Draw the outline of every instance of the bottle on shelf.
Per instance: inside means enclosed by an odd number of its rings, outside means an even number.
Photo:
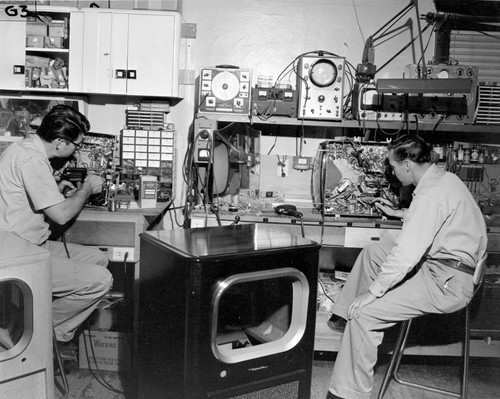
[[[452,142],[447,145],[446,156],[446,160],[447,164],[451,164],[456,161],[456,154],[454,150]]]
[[[463,158],[464,164],[469,164],[470,162],[470,152],[469,148],[465,148],[464,151],[464,160]]]
[[[473,163],[478,163],[479,158],[479,154],[478,145],[473,145],[473,146],[470,152],[470,162]]]
[[[490,148],[489,150],[488,147],[485,147],[484,152],[485,163],[488,164],[492,163],[492,160]]]
[[[464,152],[463,145],[461,144],[458,145],[457,156],[457,161],[462,162],[460,161],[464,161]]]
[[[485,154],[484,147],[482,146],[480,146],[478,152],[478,163],[480,164],[484,164],[485,162]]]

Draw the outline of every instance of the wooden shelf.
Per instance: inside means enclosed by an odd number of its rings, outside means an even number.
[[[47,53],[69,53],[69,49],[65,48],[48,48],[30,47],[26,47],[26,52]]]
[[[284,117],[273,117],[266,120],[262,120],[257,117],[251,117],[247,115],[226,114],[218,113],[200,113],[197,118],[204,118],[224,122],[236,122],[253,124],[272,125],[295,125],[334,128],[361,129],[374,129],[393,130],[406,129],[402,122],[396,121],[367,121],[349,120],[335,121],[313,120],[306,120]],[[449,124],[442,122],[436,129],[436,131],[478,133],[500,133],[500,125],[475,125]],[[434,123],[421,123],[409,122],[409,130],[432,131],[436,128]]]

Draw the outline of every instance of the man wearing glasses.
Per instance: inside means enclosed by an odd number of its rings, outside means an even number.
[[[75,147],[75,151],[79,150],[82,147],[83,139],[78,143],[73,142],[75,141],[67,140],[68,142],[73,144]]]
[[[49,251],[52,273],[53,323],[56,337],[63,354],[69,357],[74,350],[73,338],[76,330],[93,311],[112,286],[112,275],[107,269],[108,257],[98,249],[78,245],[49,240],[50,231],[47,219],[60,225],[64,225],[79,213],[92,194],[98,194],[102,190],[104,178],[89,173],[78,189],[69,181],[56,181],[49,159],[60,158],[68,158],[81,146],[85,135],[91,128],[86,116],[66,105],[55,105],[44,118],[36,134],[10,145],[0,157],[0,230],[12,232],[24,239]],[[62,194],[66,187],[70,189],[66,197]]]

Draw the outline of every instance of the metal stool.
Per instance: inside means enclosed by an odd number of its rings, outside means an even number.
[[[62,399],[64,399],[68,398],[69,392],[69,386],[66,375],[64,369],[63,362],[61,358],[57,344],[57,342],[55,332],[53,332],[53,348],[54,356],[57,362],[57,364],[61,373],[62,386],[59,386],[59,384],[55,384],[62,394]],[[55,381],[55,377],[54,375],[54,379]]]
[[[400,384],[429,391],[432,392],[463,399],[467,399],[468,395],[469,366],[470,344],[470,307],[471,301],[465,308],[465,329],[462,354],[463,360],[463,367],[461,393],[454,392],[408,381],[401,379],[398,374],[401,361],[403,355],[411,325],[412,320],[406,320],[402,322],[399,334],[385,375],[378,394],[378,399],[382,399],[387,389],[389,384],[392,379],[396,382]],[[477,264],[473,278],[474,286],[474,297],[478,291],[482,283],[484,277],[487,254],[485,254]]]

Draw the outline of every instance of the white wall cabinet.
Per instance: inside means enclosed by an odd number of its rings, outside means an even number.
[[[0,5],[0,48],[5,50],[0,58],[0,90],[44,91],[164,97],[178,97],[178,80],[181,16],[178,12],[106,9],[91,8],[81,9],[52,6],[39,7],[19,5]],[[45,30],[42,20],[35,19],[41,30],[33,32],[32,20],[35,15],[46,17],[53,22],[62,22],[63,33],[52,26],[47,25]],[[56,70],[59,64],[63,65],[62,75]],[[45,75],[54,73],[58,76],[51,79]]]
[[[181,17],[177,12],[162,12],[114,10],[83,9],[73,19],[73,28],[83,31],[80,40],[82,58],[81,81],[75,83],[74,89],[81,92],[107,94],[170,97],[178,97],[178,73]]]
[[[2,54],[0,58],[0,88],[4,89],[21,90],[25,88],[25,73],[24,75],[25,59],[26,23],[22,19],[9,17],[2,10],[0,13],[0,47],[2,50]],[[5,50],[9,47],[9,51]]]
[[[73,60],[70,55],[71,41],[71,34],[70,23],[73,8],[25,5],[21,4],[2,4],[0,8],[0,47],[4,50],[0,59],[0,89],[9,90],[52,91],[70,92],[70,74],[77,59]],[[82,32],[72,32],[76,36]]]

